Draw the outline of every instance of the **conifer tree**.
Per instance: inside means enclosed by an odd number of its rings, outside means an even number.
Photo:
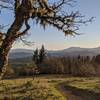
[[[46,54],[45,49],[43,44],[42,46],[39,53],[39,63],[42,63],[46,57]]]
[[[38,47],[34,52],[33,56],[33,60],[37,66],[38,62],[39,64],[39,57],[38,53],[39,55]]]

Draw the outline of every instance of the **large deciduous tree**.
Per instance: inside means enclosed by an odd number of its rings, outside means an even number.
[[[8,54],[13,44],[16,40],[17,39],[26,34],[28,34],[27,33],[31,26],[29,24],[29,20],[32,19],[31,21],[35,21],[41,25],[45,28],[47,25],[51,25],[58,29],[63,31],[65,34],[66,35],[72,35],[77,34],[78,26],[81,24],[85,24],[86,22],[91,20],[91,19],[86,21],[82,20],[83,18],[83,16],[78,12],[72,12],[69,14],[66,12],[64,11],[68,11],[67,10],[66,6],[63,12],[64,5],[70,5],[71,7],[71,3],[75,1],[71,0],[53,0],[55,1],[47,0],[0,0],[0,8],[3,8],[9,10],[13,10],[14,14],[14,20],[12,24],[9,29],[8,29],[6,33],[4,33],[0,31],[0,79],[2,78],[6,70],[6,69],[8,62]],[[23,28],[23,31],[20,30],[22,30]],[[24,28],[23,27],[24,25]]]

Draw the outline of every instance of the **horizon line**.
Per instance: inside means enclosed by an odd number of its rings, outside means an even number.
[[[94,49],[94,48],[100,48],[100,46],[96,46],[96,47],[80,47],[80,46],[71,46],[66,48],[62,48],[62,49],[47,49],[45,48],[46,50],[49,50],[49,51],[55,51],[55,50],[64,50],[64,49],[69,49],[69,48],[83,48],[83,49]],[[11,48],[11,50],[17,50],[17,49],[25,49],[25,50],[35,50],[30,48]],[[35,49],[36,49],[36,48]]]

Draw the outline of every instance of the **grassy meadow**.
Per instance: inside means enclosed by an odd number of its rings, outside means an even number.
[[[90,99],[87,100],[98,100],[94,98],[99,98],[100,96],[97,94],[100,94],[100,78],[90,78],[74,77],[65,77],[65,75],[45,75],[43,76],[38,76],[34,78],[36,79],[30,78],[23,78],[17,79],[1,80],[0,83],[0,100],[67,100],[67,99],[61,92],[58,87],[62,85],[64,86],[66,90],[71,90],[80,91],[80,95],[84,95],[89,97]],[[93,99],[90,98],[92,97]]]
[[[50,81],[49,83],[49,79],[47,79],[44,77],[39,77],[34,80],[32,78],[28,78],[8,80],[4,80],[0,81],[0,100],[67,100],[59,93],[61,92],[57,91],[53,84]]]

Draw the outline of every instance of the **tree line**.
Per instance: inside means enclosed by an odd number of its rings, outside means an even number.
[[[63,74],[75,76],[100,76],[100,55],[95,56],[91,58],[92,57],[86,56],[80,56],[80,55],[76,57],[69,57],[71,56],[65,57],[48,57],[45,49],[43,45],[42,46],[40,50],[38,48],[34,51],[32,59],[33,60],[23,67],[13,67],[14,73],[18,75],[19,76],[29,76],[41,74]],[[11,71],[12,73],[12,70]]]

